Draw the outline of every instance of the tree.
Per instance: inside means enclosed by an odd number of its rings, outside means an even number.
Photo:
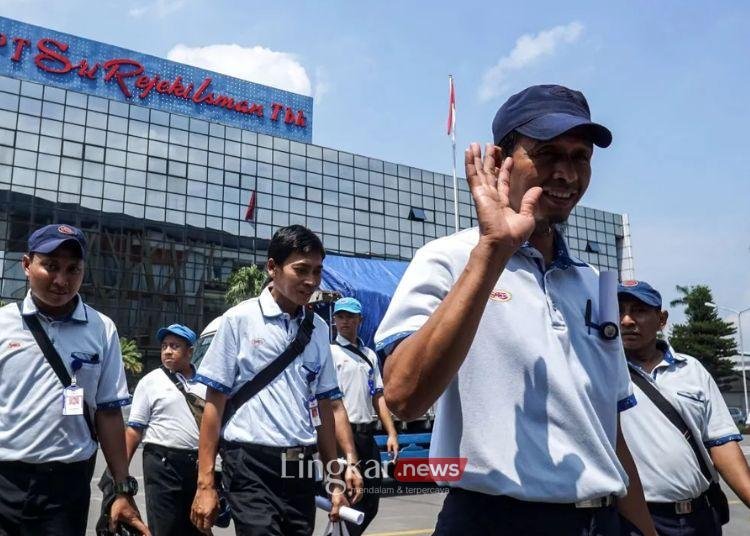
[[[139,374],[143,371],[142,355],[137,346],[134,340],[127,339],[124,337],[120,337],[120,343],[123,362],[125,370],[133,374]]]
[[[736,332],[734,325],[719,318],[716,309],[707,305],[706,302],[713,302],[712,294],[708,286],[701,285],[691,287],[683,286],[675,287],[682,296],[670,302],[670,306],[674,307],[680,305],[684,306],[687,319],[686,323],[673,325],[670,337],[670,343],[677,352],[688,354],[698,359],[712,375],[717,382],[733,373],[733,363],[728,357],[736,355],[737,349],[733,336]]]
[[[266,279],[266,274],[257,265],[250,265],[237,268],[231,273],[227,282],[228,287],[225,296],[225,300],[229,306],[233,306],[245,300],[259,295],[263,289],[263,285]]]

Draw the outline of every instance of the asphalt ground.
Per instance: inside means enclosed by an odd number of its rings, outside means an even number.
[[[370,536],[419,536],[431,534],[446,493],[437,488],[431,488],[428,493],[403,493],[397,496],[381,498],[378,515],[365,533]],[[731,518],[730,524],[724,526],[724,536],[747,536],[750,532],[750,511],[737,498],[725,484],[724,487],[730,502]],[[104,468],[104,461],[100,451],[97,460],[97,466],[92,485],[92,497],[90,509],[87,536],[95,536],[94,528],[101,506],[101,493],[96,487],[96,483]],[[143,486],[141,448],[134,457],[131,467],[131,474],[137,478],[142,490]],[[315,536],[322,535],[327,522],[327,515],[320,510],[316,520]],[[136,495],[136,502],[141,512],[145,517],[145,504],[143,492]],[[750,461],[750,435],[747,435],[741,445],[746,456]],[[217,529],[213,533],[218,536],[224,536],[236,534],[231,526],[226,529]]]

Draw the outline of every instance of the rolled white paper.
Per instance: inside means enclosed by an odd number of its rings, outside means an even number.
[[[358,510],[345,506],[340,508],[339,513],[341,519],[353,523],[357,525],[361,525],[364,519],[364,513]],[[315,496],[315,502],[317,507],[327,512],[330,512],[332,508],[332,504],[330,499],[319,496]]]
[[[601,325],[608,322],[613,323],[619,327],[619,307],[617,297],[618,274],[614,271],[605,271],[600,273],[599,278],[599,309],[597,322]]]

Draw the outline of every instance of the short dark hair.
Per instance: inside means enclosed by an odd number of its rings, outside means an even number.
[[[503,158],[511,156],[518,142],[520,137],[518,131],[514,130],[503,137],[496,145],[502,150],[502,154]]]
[[[312,231],[304,226],[296,224],[278,229],[273,236],[268,247],[268,258],[274,260],[277,264],[282,265],[292,253],[297,252],[305,254],[316,252],[320,253],[321,257],[325,258],[325,250],[319,237]]]

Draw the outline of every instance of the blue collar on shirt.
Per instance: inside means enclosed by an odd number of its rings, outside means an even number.
[[[562,233],[556,228],[553,229],[554,237],[554,255],[553,260],[548,267],[548,269],[555,268],[566,269],[571,266],[584,267],[588,265],[575,259],[570,256]],[[521,247],[520,251],[529,256],[535,257],[540,254],[528,240]]]
[[[673,365],[677,363],[681,363],[686,361],[686,359],[678,354],[673,353],[672,349],[666,341],[658,340],[656,343],[657,348],[663,352],[665,362],[670,365]]]
[[[269,287],[266,287],[261,293],[258,299],[262,314],[266,317],[273,318],[285,314],[281,309],[271,294]],[[303,308],[299,307],[295,315],[291,315],[292,319],[304,316]]]
[[[29,290],[23,302],[22,307],[23,315],[39,314],[49,321],[62,322],[88,323],[88,317],[86,307],[80,295],[78,293],[75,298],[77,301],[76,306],[72,312],[64,317],[60,318],[53,318],[39,311],[31,295],[31,290]]]

